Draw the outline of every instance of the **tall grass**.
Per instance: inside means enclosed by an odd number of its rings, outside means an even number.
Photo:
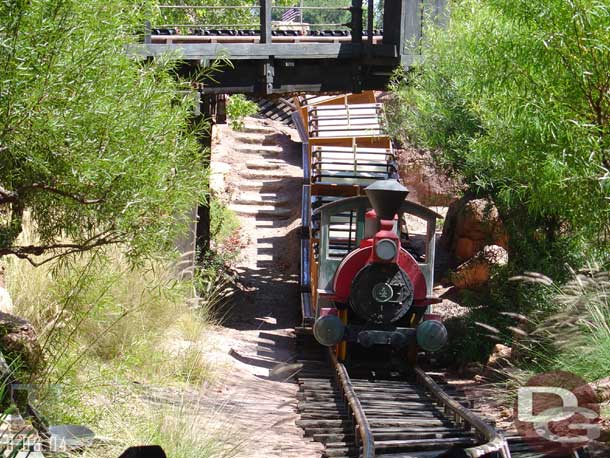
[[[587,274],[577,273],[572,280],[562,287],[555,297],[560,310],[541,323],[532,334],[533,337],[550,343],[552,348],[548,357],[548,364],[555,369],[568,371],[576,374],[589,381],[593,381],[610,376],[610,271],[594,271]]]
[[[6,259],[7,286],[11,293],[17,314],[29,320],[39,332],[42,357],[36,372],[26,375],[39,387],[34,402],[51,423],[84,423],[102,435],[110,437],[117,446],[103,447],[90,456],[119,456],[118,449],[127,445],[162,443],[172,457],[226,456],[216,450],[223,442],[201,421],[202,412],[192,413],[172,407],[151,405],[142,399],[134,387],[155,387],[179,392],[184,389],[194,389],[215,377],[215,371],[204,355],[210,346],[205,332],[215,325],[213,308],[218,297],[194,299],[195,280],[177,281],[173,262],[164,260],[148,261],[135,266],[124,256],[118,246],[49,265],[34,268],[24,260]]]
[[[513,356],[508,367],[499,371],[508,376],[507,384],[509,389],[503,391],[510,396],[515,387],[523,385],[536,373],[562,370],[570,372],[589,382],[597,381],[610,375],[610,272],[592,269],[587,272],[573,273],[573,278],[561,287],[548,282],[543,286],[555,305],[555,310],[541,318],[531,317],[520,330],[521,336],[513,340]],[[521,278],[526,280],[534,278],[531,274]]]
[[[112,440],[89,449],[78,455],[87,458],[117,458],[126,447],[138,444],[159,444],[170,458],[228,458],[234,455],[243,442],[242,436],[230,422],[229,416],[225,415],[221,404],[211,408],[201,399],[183,392],[178,394],[169,402],[164,403],[144,402],[136,396],[126,398],[117,406],[116,404],[100,406],[103,411],[104,420],[100,426],[102,430],[112,434]]]

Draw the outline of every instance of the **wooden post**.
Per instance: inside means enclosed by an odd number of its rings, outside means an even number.
[[[196,236],[196,246],[198,254],[198,260],[200,264],[203,260],[205,255],[209,250],[211,234],[210,233],[210,201],[211,195],[207,193],[205,202],[199,204],[196,210],[197,218],[196,228],[195,232]],[[200,101],[201,105],[201,116],[210,122],[210,128],[209,132],[203,132],[199,139],[202,149],[207,149],[210,156],[206,158],[207,164],[202,164],[202,166],[208,166],[211,159],[211,144],[212,124],[214,120],[212,116],[212,101],[215,101],[215,96],[211,95],[202,95]]]
[[[145,21],[144,32],[144,42],[145,44],[149,44],[152,42],[151,37],[151,25],[150,21]]]
[[[419,41],[421,37],[422,27],[422,0],[384,0],[384,9],[383,28],[384,30],[383,43],[388,44],[395,45],[399,54],[403,54],[407,53],[405,49],[407,47],[411,49],[411,54],[419,45]]]
[[[272,7],[272,0],[260,0],[260,43],[272,43],[271,27],[272,23],[271,17]]]
[[[201,260],[202,255],[209,250],[209,242],[210,236],[209,209],[206,205],[200,206],[198,202],[194,201],[191,210],[185,215],[176,215],[176,218],[182,219],[187,227],[186,232],[176,240],[176,246],[181,255],[180,261],[177,265],[176,274],[179,279],[187,279],[192,278],[198,260]],[[193,93],[197,98],[197,103],[193,111],[191,119],[193,123],[197,123],[209,113],[209,98],[200,96],[202,95],[198,92]],[[208,132],[204,132],[197,137],[202,148],[208,147],[211,143],[211,137]],[[204,167],[208,164],[202,163],[200,167]]]
[[[368,8],[367,21],[367,33],[368,41],[369,45],[373,45],[373,41],[374,19],[374,0],[368,0],[368,5],[367,3]]]
[[[352,0],[352,4],[350,9],[352,17],[351,20],[351,29],[352,43],[357,44],[362,44],[363,19],[362,8],[362,0]]]

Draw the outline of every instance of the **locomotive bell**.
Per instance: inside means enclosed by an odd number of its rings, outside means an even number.
[[[368,186],[365,190],[367,196],[378,217],[383,220],[393,220],[395,216],[409,192],[407,188],[403,186],[396,180],[378,180]]]

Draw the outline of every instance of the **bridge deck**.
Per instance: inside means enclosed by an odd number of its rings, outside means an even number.
[[[264,95],[300,92],[358,92],[368,89],[385,89],[393,71],[400,65],[408,69],[418,57],[418,42],[422,35],[424,16],[437,17],[444,7],[445,0],[383,0],[383,32],[374,28],[373,2],[369,2],[368,10],[364,10],[362,0],[351,0],[351,7],[340,7],[352,18],[347,24],[332,24],[344,28],[340,30],[312,30],[310,26],[301,22],[295,25],[278,24],[272,21],[273,0],[259,0],[258,5],[248,6],[249,10],[258,11],[259,21],[255,28],[240,30],[237,26],[221,29],[196,23],[158,26],[146,25],[143,43],[128,50],[133,55],[148,58],[169,55],[183,62],[180,70],[187,77],[201,74],[200,68],[221,57],[230,59],[233,68],[227,68],[205,81],[195,81],[203,94],[228,93],[255,93]],[[161,6],[167,10],[178,9],[195,17],[194,12],[212,8],[228,8],[223,6]],[[298,27],[283,31],[279,27]]]

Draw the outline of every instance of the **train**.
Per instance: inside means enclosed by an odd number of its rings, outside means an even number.
[[[418,353],[439,351],[447,343],[448,333],[438,314],[433,313],[433,305],[442,302],[433,295],[436,223],[440,215],[428,208],[408,199],[409,190],[401,183],[391,138],[384,131],[384,105],[376,101],[374,91],[330,96],[295,97],[293,118],[302,142],[304,183],[302,191],[301,272],[301,296],[302,328],[310,330],[318,343],[334,349],[339,360],[345,361],[367,348],[377,356],[383,351],[408,363],[415,364]],[[420,234],[409,233],[408,226],[409,217],[421,220],[426,229]]]

